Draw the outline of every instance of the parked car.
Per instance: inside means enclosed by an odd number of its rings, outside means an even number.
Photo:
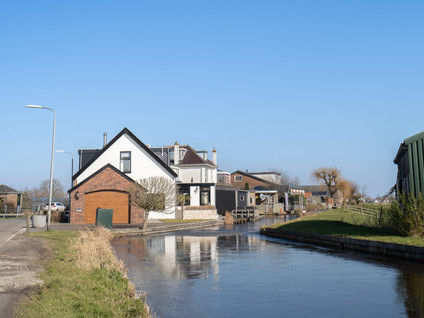
[[[51,205],[51,211],[56,211],[63,212],[65,210],[65,206],[60,202],[52,202]],[[49,202],[44,205],[44,211],[48,211]]]

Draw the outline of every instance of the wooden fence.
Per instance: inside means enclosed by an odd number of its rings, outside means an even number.
[[[380,211],[375,209],[367,208],[360,206],[358,206],[348,205],[344,207],[347,211],[363,215],[374,217],[379,217]]]

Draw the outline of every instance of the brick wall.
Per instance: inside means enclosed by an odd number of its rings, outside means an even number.
[[[184,210],[183,213],[183,219],[218,219],[218,217],[217,210],[215,209],[211,210]]]
[[[131,184],[129,180],[116,171],[109,167],[107,167],[95,175],[80,186],[74,189],[71,193],[71,204],[70,223],[77,224],[84,224],[85,195],[92,192],[99,191],[109,191],[111,190],[127,192],[127,190]],[[129,220],[130,224],[142,224],[144,219],[144,210],[134,205],[130,204],[129,207]],[[102,206],[101,201],[98,206]]]
[[[253,189],[257,186],[267,187],[266,186],[268,185],[263,181],[261,181],[242,174],[237,173],[233,173],[231,176],[231,183],[233,187],[240,189],[245,189],[245,184],[248,183],[249,187],[249,189]],[[235,176],[240,176],[242,177],[242,181],[238,182],[235,181]]]

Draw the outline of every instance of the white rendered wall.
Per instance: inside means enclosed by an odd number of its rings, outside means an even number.
[[[191,186],[190,189],[190,205],[193,206],[200,206],[200,188],[197,186]],[[197,192],[196,190],[197,187]]]
[[[191,179],[193,178],[193,183],[199,183],[201,182],[200,175],[200,167],[180,167],[179,170],[179,179],[180,179],[182,183],[190,183],[192,182]]]
[[[120,170],[120,152],[125,151],[131,151],[131,173],[127,173],[128,176],[134,180],[138,180],[154,176],[162,176],[172,178],[167,170],[163,167],[135,142],[128,135],[124,134],[94,162],[76,179],[77,185],[107,164],[110,164],[119,170]]]
[[[216,207],[216,186],[211,186],[210,189],[210,195],[211,205],[212,205]]]
[[[82,174],[76,178],[77,185],[106,165],[109,164],[120,170],[120,153],[123,151],[131,151],[131,173],[125,173],[131,178],[136,181],[145,178],[156,176],[160,176],[168,178],[175,181],[175,178],[163,167],[156,161],[156,158],[152,157],[131,138],[128,135],[124,134],[113,144],[82,173]],[[167,208],[167,213],[150,211],[149,215],[149,219],[159,219],[157,218],[171,219],[175,219],[175,207]]]
[[[179,180],[183,183],[191,183],[193,178],[193,183],[217,183],[217,168],[211,168],[199,165],[200,166],[196,166],[173,168],[179,176]]]

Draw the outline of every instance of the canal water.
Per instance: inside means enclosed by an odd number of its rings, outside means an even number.
[[[267,238],[258,234],[259,227],[282,219],[267,219],[241,225],[217,227],[144,237],[126,237],[115,239],[113,244],[118,256],[129,269],[128,275],[137,288],[145,292],[146,300],[158,317],[339,317],[424,317],[424,264],[389,260],[372,256],[339,251],[280,239]]]

